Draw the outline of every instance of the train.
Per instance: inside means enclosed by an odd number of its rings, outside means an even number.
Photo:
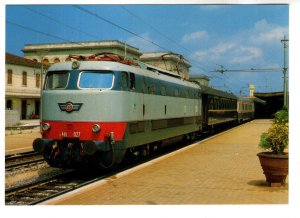
[[[73,61],[53,64],[48,70],[45,79],[41,96],[41,137],[33,140],[33,149],[37,152],[42,153],[44,158],[50,166],[62,168],[80,168],[84,167],[102,169],[114,168],[127,158],[141,156],[149,156],[161,148],[185,140],[192,140],[205,132],[254,119],[254,102],[247,98],[240,98],[232,94],[205,86],[195,81],[186,80],[175,73],[141,62],[124,60],[119,56],[111,54],[98,54],[86,57],[70,55]]]

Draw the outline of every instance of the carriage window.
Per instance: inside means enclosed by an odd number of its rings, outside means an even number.
[[[65,89],[67,86],[69,78],[69,72],[63,71],[57,71],[53,72],[48,72],[46,79],[46,82],[45,89]]]
[[[112,88],[113,84],[113,73],[111,72],[103,72],[83,71],[80,76],[79,85],[80,88],[96,88],[100,89],[103,88],[105,89]]]
[[[163,85],[160,86],[160,91],[161,93],[160,94],[164,96],[166,95],[166,87]]]

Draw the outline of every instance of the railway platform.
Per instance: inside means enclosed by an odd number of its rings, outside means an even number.
[[[41,137],[40,135],[39,120],[21,120],[20,125],[15,127],[6,129],[5,132],[5,155],[9,155],[12,154],[25,152],[29,151],[33,151],[32,144],[33,140],[36,138]]]
[[[258,145],[261,133],[267,130],[271,125],[271,120],[255,120],[227,131],[216,136],[181,149],[172,153],[118,174],[101,181],[76,190],[43,203],[45,205],[176,205],[246,204],[288,204],[288,177],[287,180],[287,185],[282,187],[269,187],[266,182],[258,158],[256,154],[261,151]]]

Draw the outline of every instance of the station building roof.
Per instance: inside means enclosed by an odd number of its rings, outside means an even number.
[[[39,68],[43,65],[40,63],[35,61],[22,57],[8,53],[6,53],[5,59],[5,63],[8,64],[10,64],[24,66],[36,68]],[[49,65],[45,65],[44,63],[44,67],[47,68],[49,67]]]

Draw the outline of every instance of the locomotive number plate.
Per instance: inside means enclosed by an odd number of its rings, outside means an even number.
[[[64,138],[69,138],[67,137],[71,138],[69,137],[75,138],[79,138],[81,134],[81,132],[61,132],[61,137]]]

